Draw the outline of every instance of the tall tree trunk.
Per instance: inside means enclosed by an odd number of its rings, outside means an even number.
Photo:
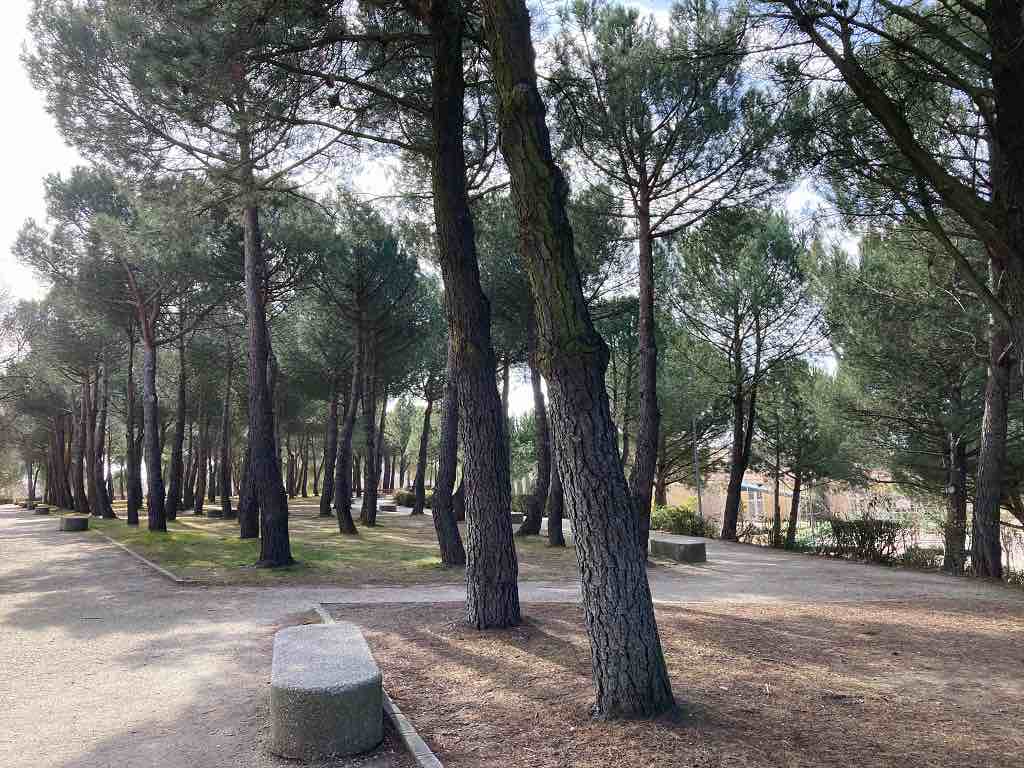
[[[367,345],[366,370],[362,408],[365,443],[365,452],[363,468],[363,493],[360,520],[366,526],[376,525],[380,457],[377,451],[378,446],[377,431],[377,387],[375,353],[372,342]]]
[[[458,526],[453,503],[453,494],[458,458],[458,428],[460,416],[458,404],[457,383],[454,373],[455,355],[449,342],[440,426],[438,463],[434,478],[433,492],[432,515],[442,561],[445,568],[465,565],[467,556]]]
[[[175,430],[172,444],[171,461],[169,469],[169,481],[165,505],[167,519],[172,520],[176,519],[182,496],[184,432],[186,427],[186,363],[184,325],[184,321],[182,316],[179,327],[178,352],[179,364],[177,398],[175,416]]]
[[[110,375],[109,366],[105,360],[103,366],[102,380],[98,373],[96,381],[98,410],[94,433],[94,440],[95,462],[96,466],[95,479],[96,485],[95,496],[98,509],[93,511],[105,519],[116,519],[104,475],[104,448],[107,443],[107,424],[109,393],[109,381]],[[100,389],[102,383],[102,392]]]
[[[551,424],[557,467],[574,527],[596,694],[595,714],[602,718],[652,716],[671,708],[674,703],[662,651],[643,557],[637,544],[640,528],[617,448],[617,429],[610,412],[605,382],[609,351],[593,326],[582,291],[567,211],[568,184],[553,160],[542,100],[537,88],[529,14],[524,0],[484,0],[482,6],[497,98],[502,152],[509,170],[518,218],[530,242],[526,267],[536,308],[544,377],[548,384]]]
[[[723,540],[737,540],[737,528],[742,490],[742,484],[750,459],[752,438],[756,408],[756,390],[751,389],[750,394],[745,397],[741,386],[737,386],[737,391],[733,398],[733,436],[730,457],[730,467],[726,503],[723,515],[723,523],[721,536]]]
[[[657,351],[655,331],[654,266],[649,191],[641,185],[637,208],[637,217],[639,233],[638,248],[639,284],[639,320],[638,325],[640,393],[638,415],[638,426],[634,461],[630,481],[630,490],[639,519],[638,542],[643,555],[647,555],[650,525],[651,501],[655,472],[660,424],[660,415],[657,398]]]
[[[233,519],[236,515],[231,503],[232,475],[232,466],[230,460],[230,433],[232,382],[234,355],[229,353],[226,368],[223,404],[220,437],[220,487],[222,516],[226,519]]]
[[[196,485],[194,495],[193,514],[197,516],[203,515],[206,498],[209,456],[210,452],[209,415],[204,413],[201,418],[199,454],[197,460]]]
[[[331,507],[334,495],[334,474],[338,448],[338,419],[339,385],[337,374],[332,379],[330,399],[327,418],[324,466],[324,478],[320,506],[320,517],[332,517]]]
[[[151,329],[146,328],[143,335],[143,394],[145,459],[147,480],[147,514],[149,531],[166,531],[165,492],[162,478],[160,432],[160,419],[156,380],[157,366],[157,351]]]
[[[551,462],[550,439],[545,400],[542,387],[542,379],[537,359],[536,321],[531,310],[527,323],[528,360],[534,405],[535,433],[534,445],[537,462],[537,475],[533,493],[527,504],[527,514],[518,531],[518,535],[539,535],[545,506],[547,501],[551,479]]]
[[[308,476],[309,454],[309,434],[303,434],[301,454],[301,464],[299,476],[299,490],[302,498],[308,498]]]
[[[972,572],[977,576],[992,578],[1002,578],[1002,550],[999,525],[1003,488],[1008,426],[1008,407],[1010,380],[1009,364],[1003,358],[1009,342],[1009,335],[1005,329],[994,325],[990,329],[990,355],[984,399],[984,406],[972,518],[971,555]]]
[[[86,408],[83,418],[85,433],[84,449],[85,453],[85,477],[87,502],[92,515],[98,517],[102,516],[102,504],[97,495],[100,485],[100,479],[101,475],[97,461],[96,427],[99,393],[99,366],[94,373],[86,376],[83,398]]]
[[[365,366],[364,341],[362,335],[357,346],[355,368],[346,395],[344,415],[338,440],[338,452],[334,485],[334,507],[340,534],[345,535],[356,535],[358,532],[352,516],[353,477],[358,475],[358,466],[354,467],[352,445],[356,420],[362,398],[362,391],[365,381]]]
[[[556,460],[552,468],[548,496],[546,502],[546,511],[548,523],[548,545],[555,547],[565,547],[566,543],[563,530],[564,506],[564,492]]]
[[[241,481],[239,487],[239,497],[238,512],[240,539],[250,539],[260,537],[260,520],[259,509],[254,490],[250,481],[251,467],[251,452],[247,441],[241,468]]]
[[[275,441],[274,394],[272,387],[276,374],[266,316],[266,267],[262,247],[255,186],[251,178],[250,149],[246,138],[240,142],[242,163],[250,177],[242,217],[244,241],[246,307],[247,311],[249,376],[249,450],[248,483],[260,514],[261,547],[257,565],[268,567],[286,566],[293,562],[288,527],[288,505],[282,482],[280,463]]]
[[[775,443],[776,447],[773,471],[773,517],[771,539],[772,547],[778,548],[783,546],[781,527],[780,485],[781,481],[781,429],[779,416],[776,412]]]
[[[663,429],[659,437],[658,450],[657,469],[655,487],[655,505],[659,507],[667,507],[667,474],[666,435]]]
[[[86,494],[84,461],[85,455],[85,435],[87,428],[87,419],[86,415],[87,401],[85,394],[87,387],[83,384],[81,394],[81,401],[76,410],[76,415],[73,423],[71,461],[71,484],[74,500],[74,510],[80,514],[90,514],[90,509]]]
[[[944,547],[943,570],[954,575],[962,575],[966,561],[966,534],[967,476],[966,447],[962,436],[950,431],[947,441],[947,449],[944,461],[947,470],[946,513],[944,529]]]
[[[432,398],[428,397],[425,404],[423,423],[419,443],[414,484],[415,499],[411,515],[423,515],[425,507],[425,476],[431,426],[431,420],[434,402]],[[428,393],[432,384],[428,382]]]
[[[467,588],[466,612],[468,624],[479,629],[507,627],[518,624],[521,616],[518,593],[518,568],[510,515],[511,493],[507,429],[495,380],[496,361],[491,339],[490,306],[481,288],[473,222],[468,199],[464,145],[464,84],[462,6],[458,0],[432,0],[426,21],[432,35],[432,132],[433,144],[432,185],[438,250],[445,290],[445,305],[449,328],[450,352],[455,362],[448,370],[457,383],[459,439],[464,449],[464,478],[467,517],[466,566]]]
[[[502,379],[501,402],[502,415],[506,426],[506,434],[509,421],[510,376],[511,365],[509,353],[507,352],[503,355],[502,370]]]
[[[790,550],[795,547],[795,543],[798,520],[802,481],[802,471],[800,466],[799,453],[794,466],[794,482],[788,523],[785,544],[785,549]]]

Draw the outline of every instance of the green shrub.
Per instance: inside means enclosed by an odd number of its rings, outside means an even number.
[[[525,517],[527,515],[529,508],[529,503],[532,497],[530,494],[514,494],[511,498],[511,512],[514,514],[520,514]]]
[[[14,499],[8,496],[0,497],[0,504],[6,505],[14,503]]]
[[[896,559],[901,540],[906,530],[906,523],[896,520],[878,519],[867,517],[854,520],[844,520],[833,518],[829,520],[834,547],[833,553],[871,562],[890,563]]]
[[[901,554],[898,561],[903,565],[915,568],[936,568],[940,566],[945,550],[941,547],[932,547],[910,546],[905,549]]]
[[[396,504],[406,507],[414,507],[416,498],[415,492],[403,490],[397,490],[394,494]],[[429,509],[432,508],[433,492],[425,492],[425,508]]]
[[[693,501],[689,500],[682,505],[671,507],[655,507],[651,514],[651,528],[679,535],[684,535],[713,538],[718,535],[717,525],[715,521],[700,517],[695,510]]]

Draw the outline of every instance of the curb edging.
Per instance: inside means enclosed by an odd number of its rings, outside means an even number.
[[[418,733],[410,721],[393,701],[386,691],[382,687],[384,713],[387,716],[403,744],[420,768],[444,768],[441,762]],[[314,609],[324,623],[329,624],[336,623],[335,619],[323,607],[322,603],[314,603]]]
[[[192,585],[202,583],[180,577],[168,570],[151,561],[126,545],[108,536],[100,531],[93,529],[94,532],[107,541],[119,548],[144,564],[154,570],[162,576],[179,585]]]

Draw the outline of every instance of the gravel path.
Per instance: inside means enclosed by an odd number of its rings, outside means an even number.
[[[203,768],[289,765],[269,759],[261,745],[272,636],[278,627],[297,621],[317,603],[443,602],[463,599],[462,586],[347,589],[304,587],[282,588],[201,588],[176,586],[94,534],[60,534],[55,520],[5,506],[0,514],[0,627],[0,767],[9,768],[75,767],[80,768]],[[970,600],[1022,600],[1022,592],[968,581],[777,553],[738,545],[711,543],[708,549],[709,563],[701,566],[654,565],[650,573],[655,599],[666,602],[832,600],[960,597]],[[576,599],[576,585],[522,583],[523,602],[564,602]]]

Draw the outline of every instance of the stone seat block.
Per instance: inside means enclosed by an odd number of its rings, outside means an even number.
[[[682,540],[673,540],[650,538],[650,552],[654,555],[667,558],[678,562],[695,563],[707,562],[705,542],[697,538]]]
[[[364,752],[377,746],[383,738],[383,698],[381,673],[360,630],[350,623],[323,624],[285,628],[275,635],[271,679],[271,751],[283,757],[308,761],[322,760]]]
[[[89,517],[72,517],[62,517],[60,521],[60,531],[83,531],[88,530],[89,524]]]

